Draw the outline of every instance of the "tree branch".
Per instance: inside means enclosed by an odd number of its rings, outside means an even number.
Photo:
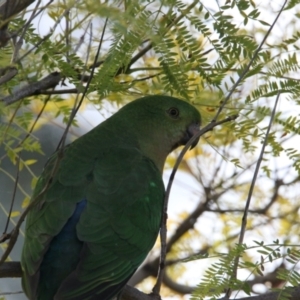
[[[36,0],[13,0],[15,1],[6,0],[0,7],[0,16],[2,21],[10,18],[17,14],[34,2]]]
[[[39,81],[32,83],[29,84],[19,89],[11,95],[5,97],[1,99],[0,100],[0,101],[4,102],[5,105],[9,105],[18,101],[26,97],[34,95],[37,95],[41,93],[41,91],[56,87],[62,78],[60,73],[58,72],[53,72],[45,77]]]
[[[242,245],[244,241],[244,237],[246,230],[248,213],[254,189],[262,160],[265,153],[265,149],[267,145],[268,141],[269,134],[274,120],[277,106],[280,96],[280,92],[278,92],[275,102],[274,106],[269,123],[269,124],[267,128],[264,141],[261,150],[255,169],[249,190],[248,196],[245,204],[244,213],[242,218],[242,222],[240,232],[238,243],[238,244]],[[238,267],[240,257],[236,256],[234,263],[233,269],[233,273],[232,278],[236,280]],[[228,288],[226,295],[229,297],[231,293],[231,288]]]
[[[165,269],[165,261],[167,250],[166,235],[167,237],[167,217],[168,203],[170,192],[176,173],[185,153],[188,151],[194,142],[207,132],[212,130],[215,127],[234,120],[239,116],[237,115],[232,115],[222,120],[216,121],[215,119],[202,129],[190,139],[181,152],[178,157],[172,171],[166,190],[163,209],[163,214],[161,222],[160,236],[161,244],[161,253],[160,258],[159,269],[156,283],[153,289],[153,294],[159,295]]]
[[[1,4],[0,9],[0,22],[1,20],[0,29],[0,47],[4,47],[7,43],[11,37],[10,35],[7,31],[8,24],[10,19],[30,5],[30,4],[34,2],[36,0],[6,0]]]
[[[10,66],[5,68],[0,71],[1,76],[0,79],[0,85],[1,85],[7,82],[17,75],[18,73],[18,72],[17,68]]]
[[[157,300],[161,298],[153,294],[146,294],[131,286],[126,285],[123,290],[122,297],[121,295],[121,300]],[[0,278],[4,278],[21,277],[22,275],[22,271],[21,267],[20,262],[4,262],[0,267]],[[273,292],[267,294],[249,297],[240,298],[240,300],[277,300],[281,292]],[[300,286],[295,288],[291,288],[291,296],[289,300],[300,300]],[[218,299],[221,300],[223,299]]]
[[[22,271],[21,267],[20,262],[12,261],[14,262],[4,262],[0,267],[0,278],[6,278],[21,277],[22,275]]]

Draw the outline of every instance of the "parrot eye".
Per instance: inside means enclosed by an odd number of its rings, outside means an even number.
[[[172,118],[177,118],[179,115],[179,110],[177,109],[178,108],[172,107],[168,109],[167,112]]]

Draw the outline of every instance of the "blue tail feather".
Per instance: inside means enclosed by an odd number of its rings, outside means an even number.
[[[51,299],[52,300],[61,283],[76,267],[78,263],[83,243],[78,239],[76,231],[76,226],[80,218],[81,214],[86,206],[87,200],[83,200],[78,203],[74,212],[61,231],[51,242],[47,252],[46,253],[40,268],[40,282],[38,292],[38,299],[41,300]]]

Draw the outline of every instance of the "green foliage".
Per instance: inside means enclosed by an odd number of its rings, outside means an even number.
[[[274,289],[274,290],[279,292],[279,296],[278,299],[281,300],[286,300],[290,299],[290,298],[292,291],[291,287],[295,287],[299,286],[300,282],[300,273],[298,272],[294,269],[299,262],[300,258],[300,252],[298,249],[292,248],[294,249],[288,248],[287,251],[286,261],[292,264],[293,268],[289,270],[283,268],[279,269],[277,274],[277,278],[280,279],[285,282],[284,287],[283,289]]]
[[[235,258],[241,255],[247,249],[246,245],[237,245],[227,254],[221,255],[218,261],[210,266],[205,273],[201,282],[194,291],[191,300],[203,300],[207,297],[210,297],[210,299],[215,299],[220,298],[221,294],[229,287],[235,290],[242,290],[248,294],[250,294],[250,290],[248,286],[244,283],[238,279],[234,278],[234,273]]]
[[[283,245],[277,240],[270,244],[265,246],[263,242],[254,241],[256,245],[254,246],[248,246],[245,244],[236,245],[226,254],[217,254],[214,258],[218,257],[217,263],[213,263],[206,271],[201,282],[194,291],[191,300],[203,300],[208,298],[211,299],[219,299],[224,292],[229,288],[236,291],[242,291],[249,295],[251,290],[246,282],[236,279],[234,272],[235,266],[235,261],[236,257],[245,257],[239,264],[238,270],[248,270],[252,274],[258,274],[262,276],[265,269],[266,265],[283,258],[287,262],[291,263],[294,267],[299,263],[300,257],[300,251],[296,248],[287,248],[286,254],[282,254],[281,249]],[[291,286],[296,287],[300,285],[300,273],[293,269],[278,268],[276,279],[284,281],[284,289],[274,289],[274,291],[279,291],[280,293],[278,299],[284,300],[289,299],[291,292]],[[246,252],[256,250],[260,257],[258,261],[254,262],[248,260],[245,256]],[[199,257],[191,257],[191,259],[199,259]]]

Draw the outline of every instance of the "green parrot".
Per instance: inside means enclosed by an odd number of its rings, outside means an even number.
[[[93,299],[108,300],[119,294],[124,286],[144,260],[156,241],[160,226],[165,191],[162,179],[162,173],[165,161],[169,153],[180,145],[185,145],[189,139],[199,131],[201,117],[196,108],[181,100],[166,96],[147,96],[127,104],[115,114],[89,132],[65,147],[62,154],[56,153],[50,157],[37,183],[32,199],[38,199],[27,216],[24,245],[21,260],[23,273],[22,284],[28,299],[41,300]],[[197,139],[192,146],[198,143]]]

